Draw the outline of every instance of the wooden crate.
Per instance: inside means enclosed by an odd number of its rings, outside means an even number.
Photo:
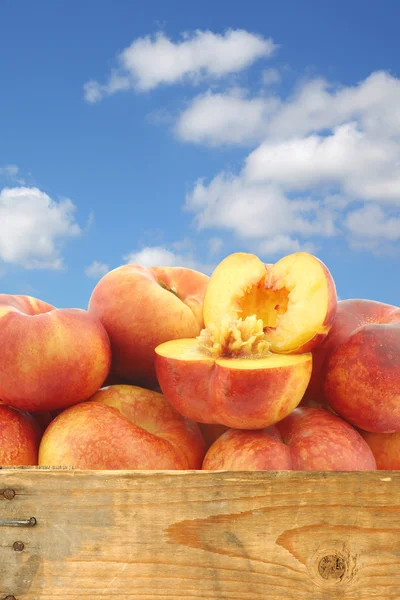
[[[331,473],[327,472],[204,472],[78,471],[58,469],[23,468],[0,470],[0,600],[94,600],[98,598],[129,600],[321,600],[329,599],[386,600],[400,598],[400,472]],[[12,526],[6,520],[26,520],[25,526]],[[36,520],[35,526],[28,522],[33,516]]]

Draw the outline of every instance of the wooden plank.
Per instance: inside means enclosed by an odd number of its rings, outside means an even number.
[[[29,527],[0,527],[0,600],[11,595],[18,600],[92,600],[99,598],[126,600],[251,600],[400,599],[400,472],[329,473],[273,472],[89,472],[68,470],[0,469],[0,519],[37,519],[37,525]],[[4,489],[15,490],[15,496],[7,500],[3,493]]]

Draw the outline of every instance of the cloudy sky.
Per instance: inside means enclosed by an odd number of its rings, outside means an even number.
[[[0,6],[0,292],[34,295],[56,305],[86,307],[93,287],[103,274],[123,263],[136,262],[146,265],[184,265],[209,273],[222,258],[234,251],[253,252],[269,263],[298,250],[312,251],[328,265],[335,279],[340,298],[366,297],[399,305],[400,301],[400,38],[400,3],[395,0],[336,2],[282,0],[278,2],[213,0],[191,3],[183,0],[159,1],[87,0],[83,2],[14,0]]]

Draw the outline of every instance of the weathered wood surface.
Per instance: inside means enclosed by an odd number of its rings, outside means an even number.
[[[21,600],[94,600],[98,598],[125,600],[323,600],[328,599],[387,600],[400,598],[400,472],[336,473],[260,472],[80,472],[66,470],[0,469],[0,519],[36,517],[37,525],[29,527],[0,526],[0,600],[9,596]]]

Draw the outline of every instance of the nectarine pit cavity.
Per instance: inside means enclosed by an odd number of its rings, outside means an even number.
[[[198,337],[200,349],[213,356],[225,358],[230,357],[255,359],[270,355],[270,343],[268,339],[268,333],[275,329],[280,316],[286,313],[289,302],[290,290],[276,283],[270,283],[264,275],[256,284],[247,287],[237,301],[236,313],[241,316],[235,320],[225,316],[219,324],[212,323],[200,333]]]
[[[234,253],[225,258],[215,269],[210,278],[204,299],[203,312],[205,328],[212,328],[214,338],[216,329],[220,328],[220,337],[226,337],[226,323],[222,324],[224,317],[230,317],[228,327],[233,329],[237,326],[242,330],[251,328],[247,320],[254,317],[255,330],[250,332],[249,338],[256,334],[257,346],[254,353],[265,355],[266,350],[280,354],[297,354],[310,351],[326,337],[332,325],[337,305],[335,284],[329,271],[319,259],[306,252],[298,252],[284,257],[274,264],[264,264],[256,255],[243,253]],[[243,349],[231,348],[229,343],[225,351],[235,350],[232,355],[246,356],[250,354],[248,340],[242,337]],[[263,339],[259,336],[259,321],[262,325]],[[202,344],[205,351],[208,344]],[[208,337],[203,334],[203,340]]]
[[[263,277],[256,285],[248,288],[239,300],[238,305],[240,313],[242,319],[254,315],[263,322],[263,330],[266,332],[276,327],[279,316],[285,314],[288,308],[290,292],[291,291],[282,286],[280,288],[276,282],[270,283],[266,277]]]

